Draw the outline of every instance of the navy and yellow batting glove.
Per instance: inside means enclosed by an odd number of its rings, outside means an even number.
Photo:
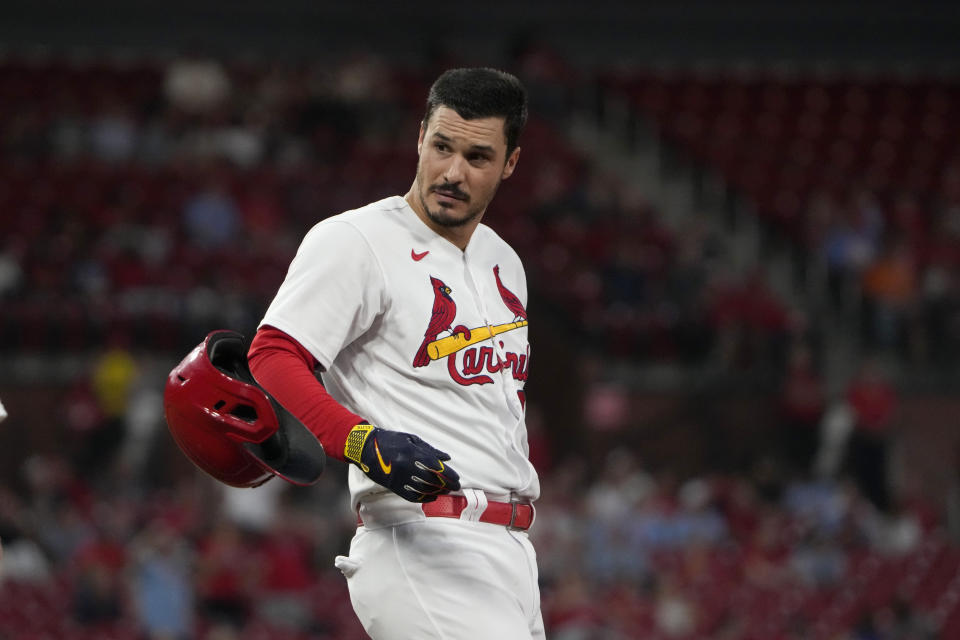
[[[349,433],[343,454],[347,460],[355,464],[370,478],[410,502],[431,502],[438,496],[460,488],[459,475],[443,462],[451,459],[449,455],[433,447],[414,434],[387,430],[368,424],[358,424]]]

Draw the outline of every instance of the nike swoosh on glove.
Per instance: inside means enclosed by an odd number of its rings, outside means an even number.
[[[437,496],[460,489],[459,475],[445,463],[451,457],[428,444],[416,435],[388,430],[368,424],[357,424],[347,436],[344,453],[346,459],[359,467],[369,478],[410,502],[424,503],[434,501]]]

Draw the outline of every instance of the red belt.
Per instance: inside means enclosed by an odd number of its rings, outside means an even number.
[[[534,509],[531,504],[515,502],[499,502],[489,501],[486,508],[479,518],[480,522],[501,525],[516,530],[528,530],[534,521]],[[441,495],[434,501],[422,505],[424,514],[429,517],[458,518],[469,503],[464,496],[456,495]],[[362,519],[358,516],[358,526],[364,525]]]

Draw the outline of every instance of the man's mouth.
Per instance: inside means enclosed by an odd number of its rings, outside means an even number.
[[[430,190],[439,196],[466,202],[470,199],[465,193],[458,189],[442,188],[434,187]]]

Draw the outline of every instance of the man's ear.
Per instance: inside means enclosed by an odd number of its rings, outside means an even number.
[[[421,154],[425,131],[424,123],[421,121],[419,132],[417,147],[417,152],[418,156]]]
[[[510,177],[513,173],[516,167],[519,157],[521,149],[520,147],[516,147],[507,159],[502,172],[501,177],[502,180]]]

